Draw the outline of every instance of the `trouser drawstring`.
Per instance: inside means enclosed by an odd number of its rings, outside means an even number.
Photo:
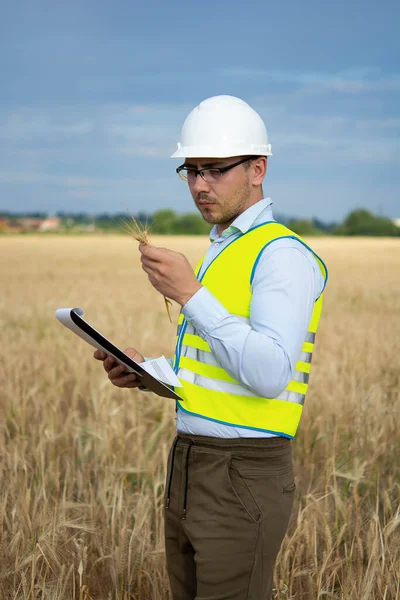
[[[179,436],[176,436],[175,440],[174,440],[172,449],[171,458],[170,474],[167,486],[167,496],[165,508],[169,508],[172,478],[174,465],[174,460],[176,447],[179,440]]]
[[[189,442],[186,457],[185,479],[184,496],[183,513],[182,520],[186,520],[187,504],[188,481],[188,477],[189,457],[191,448],[194,444],[193,440],[189,440]]]
[[[191,448],[194,444],[193,440],[189,440],[186,456],[185,465],[184,494],[183,511],[182,520],[186,520],[187,506],[188,482],[188,476],[189,460]],[[169,508],[171,491],[175,457],[175,453],[177,445],[180,439],[177,435],[173,443],[171,454],[170,472],[167,484],[167,495],[165,507],[167,509]]]

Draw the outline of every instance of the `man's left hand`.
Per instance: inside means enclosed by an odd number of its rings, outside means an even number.
[[[140,244],[139,249],[142,254],[141,259],[143,270],[148,274],[149,280],[153,287],[166,297],[171,299],[184,306],[188,301],[202,286],[195,276],[192,267],[184,255],[165,248],[161,248],[149,245]]]

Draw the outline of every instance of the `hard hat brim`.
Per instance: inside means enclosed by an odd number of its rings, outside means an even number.
[[[228,147],[219,147],[219,148],[207,146],[181,146],[178,142],[178,148],[169,158],[225,158],[239,156],[272,156],[271,148],[271,144],[265,145],[239,145],[235,147],[231,145]]]

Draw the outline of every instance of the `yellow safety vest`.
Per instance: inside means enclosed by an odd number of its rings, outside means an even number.
[[[294,437],[299,423],[308,386],[312,355],[323,302],[323,293],[315,302],[307,334],[291,380],[284,391],[276,398],[263,398],[253,393],[222,368],[207,342],[198,335],[192,324],[185,319],[183,313],[179,316],[174,368],[183,387],[175,389],[184,401],[177,401],[181,409],[188,413],[224,424],[273,433],[290,438]],[[258,262],[264,249],[279,238],[296,238],[314,254],[326,283],[327,279],[327,269],[320,257],[296,234],[283,225],[275,222],[266,222],[251,229],[228,244],[210,264],[200,279],[202,283],[221,303],[231,313],[246,323],[250,322],[250,307],[252,295],[252,282]],[[201,267],[202,260],[195,271],[197,277]]]

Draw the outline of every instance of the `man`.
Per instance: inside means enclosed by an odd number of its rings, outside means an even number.
[[[164,248],[140,246],[142,265],[152,284],[160,293],[181,305],[174,367],[183,385],[178,391],[183,400],[177,403],[177,435],[169,455],[165,499],[165,534],[167,565],[174,600],[264,600],[271,598],[275,560],[288,525],[295,491],[290,442],[297,429],[307,388],[315,335],[318,325],[327,273],[323,262],[297,235],[273,220],[270,199],[264,198],[262,186],[271,150],[265,126],[259,115],[242,100],[228,96],[217,96],[204,101],[191,112],[183,125],[180,143],[173,157],[185,160],[176,171],[188,184],[193,200],[205,220],[214,226],[210,232],[211,246],[194,274],[185,256]],[[104,361],[104,367],[115,386],[136,387],[135,375],[126,375],[110,356],[96,350],[94,357]],[[145,359],[135,348],[126,352],[139,363]]]

